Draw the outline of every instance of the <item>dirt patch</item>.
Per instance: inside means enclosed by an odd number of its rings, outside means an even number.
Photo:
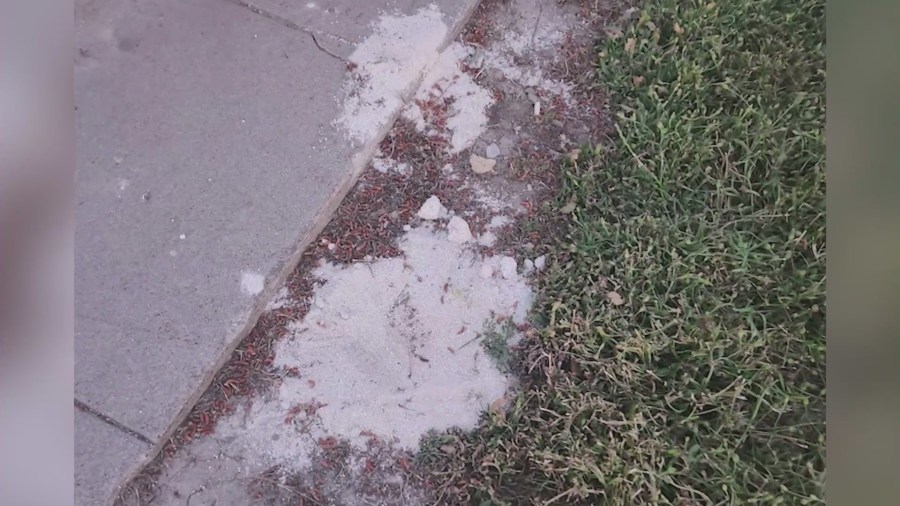
[[[380,440],[373,434],[367,434],[368,441],[362,447],[334,439],[322,440],[307,473],[291,473],[279,467],[270,468],[253,479],[249,485],[250,495],[257,503],[274,506],[303,504],[318,505],[361,505],[376,504],[388,506],[400,506],[423,503],[428,494],[426,480],[413,471],[414,455],[409,452],[399,451]]]

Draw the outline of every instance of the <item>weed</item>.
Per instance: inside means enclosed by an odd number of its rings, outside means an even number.
[[[511,369],[512,355],[510,348],[510,340],[516,332],[516,327],[511,320],[507,319],[501,322],[497,322],[496,318],[490,318],[485,322],[482,332],[478,334],[478,338],[487,355],[491,358],[494,363],[499,370],[504,373],[508,373]]]

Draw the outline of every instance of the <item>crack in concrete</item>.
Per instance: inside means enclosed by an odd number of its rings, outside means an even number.
[[[323,47],[316,38],[316,35],[330,37],[345,43],[352,45],[351,42],[339,36],[313,30],[306,28],[291,20],[267,10],[253,4],[245,0],[231,0],[240,5],[248,9],[252,12],[259,15],[277,22],[287,27],[310,35],[316,47],[324,53],[347,64],[351,63],[348,60]]]
[[[342,57],[332,52],[320,45],[320,44],[316,38],[315,34],[311,32],[308,32],[317,48],[321,51],[332,57],[341,61],[347,64],[351,63]]]
[[[92,408],[76,398],[74,401],[74,406],[82,411],[92,415],[107,424],[151,446],[156,445],[150,438],[128,427],[114,419]]]

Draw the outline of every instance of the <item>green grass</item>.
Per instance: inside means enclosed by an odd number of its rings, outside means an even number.
[[[516,326],[508,319],[500,323],[496,322],[496,318],[492,317],[486,321],[483,327],[483,331],[477,336],[485,352],[493,362],[497,369],[504,373],[510,372],[513,359],[510,347],[510,341],[516,333]]]
[[[542,284],[536,316],[544,324],[540,335],[527,341],[521,360],[527,374],[523,389],[506,414],[490,414],[476,432],[451,436],[462,452],[424,455],[442,502],[480,504],[814,504],[824,502],[825,462],[825,357],[824,0],[733,0],[714,2],[648,0],[620,38],[601,41],[596,53],[597,84],[609,94],[617,127],[609,146],[588,149],[565,167],[559,205],[576,202],[567,236],[555,246],[554,261]],[[613,306],[605,296],[614,290],[625,302]]]

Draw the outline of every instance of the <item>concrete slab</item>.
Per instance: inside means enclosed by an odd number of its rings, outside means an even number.
[[[388,125],[366,142],[351,143],[331,122],[340,115],[339,93],[347,76],[345,62],[317,46],[307,31],[324,30],[319,19],[292,27],[230,0],[150,0],[144,1],[76,0],[76,288],[75,395],[94,409],[158,443],[178,423],[237,341],[247,332],[306,244],[313,239],[353,182]],[[76,465],[79,469],[78,504],[103,504],[97,494],[112,489],[111,476],[121,482],[123,465],[92,455],[106,431],[82,420],[77,436]],[[338,53],[347,55],[381,11],[414,10],[420,4],[410,1],[398,6],[384,0],[334,8],[339,21],[330,25],[328,43],[343,44]],[[437,2],[452,36],[477,0],[442,0]],[[122,459],[140,458],[140,452],[121,450]]]
[[[298,246],[298,239],[316,223],[330,196],[351,171],[351,151],[328,123],[339,113],[335,93],[346,72],[342,63],[318,50],[307,35],[276,24],[236,4],[217,0],[181,1],[159,0],[147,2],[115,2],[104,5],[97,19],[80,19],[77,41],[80,52],[76,70],[77,137],[76,326],[76,396],[107,415],[153,439],[161,437],[223,351],[247,321],[266,281],[276,276]]]
[[[370,24],[373,19],[371,2],[362,2],[355,0],[235,0],[284,18],[310,31],[323,34],[332,41],[357,44],[370,33]],[[377,2],[379,11],[390,13],[411,13],[437,3],[446,20],[462,20],[468,17],[468,11],[475,8],[476,2],[462,2],[426,0],[383,0]]]
[[[77,456],[74,469],[75,487],[75,505],[94,505],[103,504],[113,493],[122,475],[133,469],[153,449],[150,445],[102,421],[93,415],[75,409],[75,451]]]

